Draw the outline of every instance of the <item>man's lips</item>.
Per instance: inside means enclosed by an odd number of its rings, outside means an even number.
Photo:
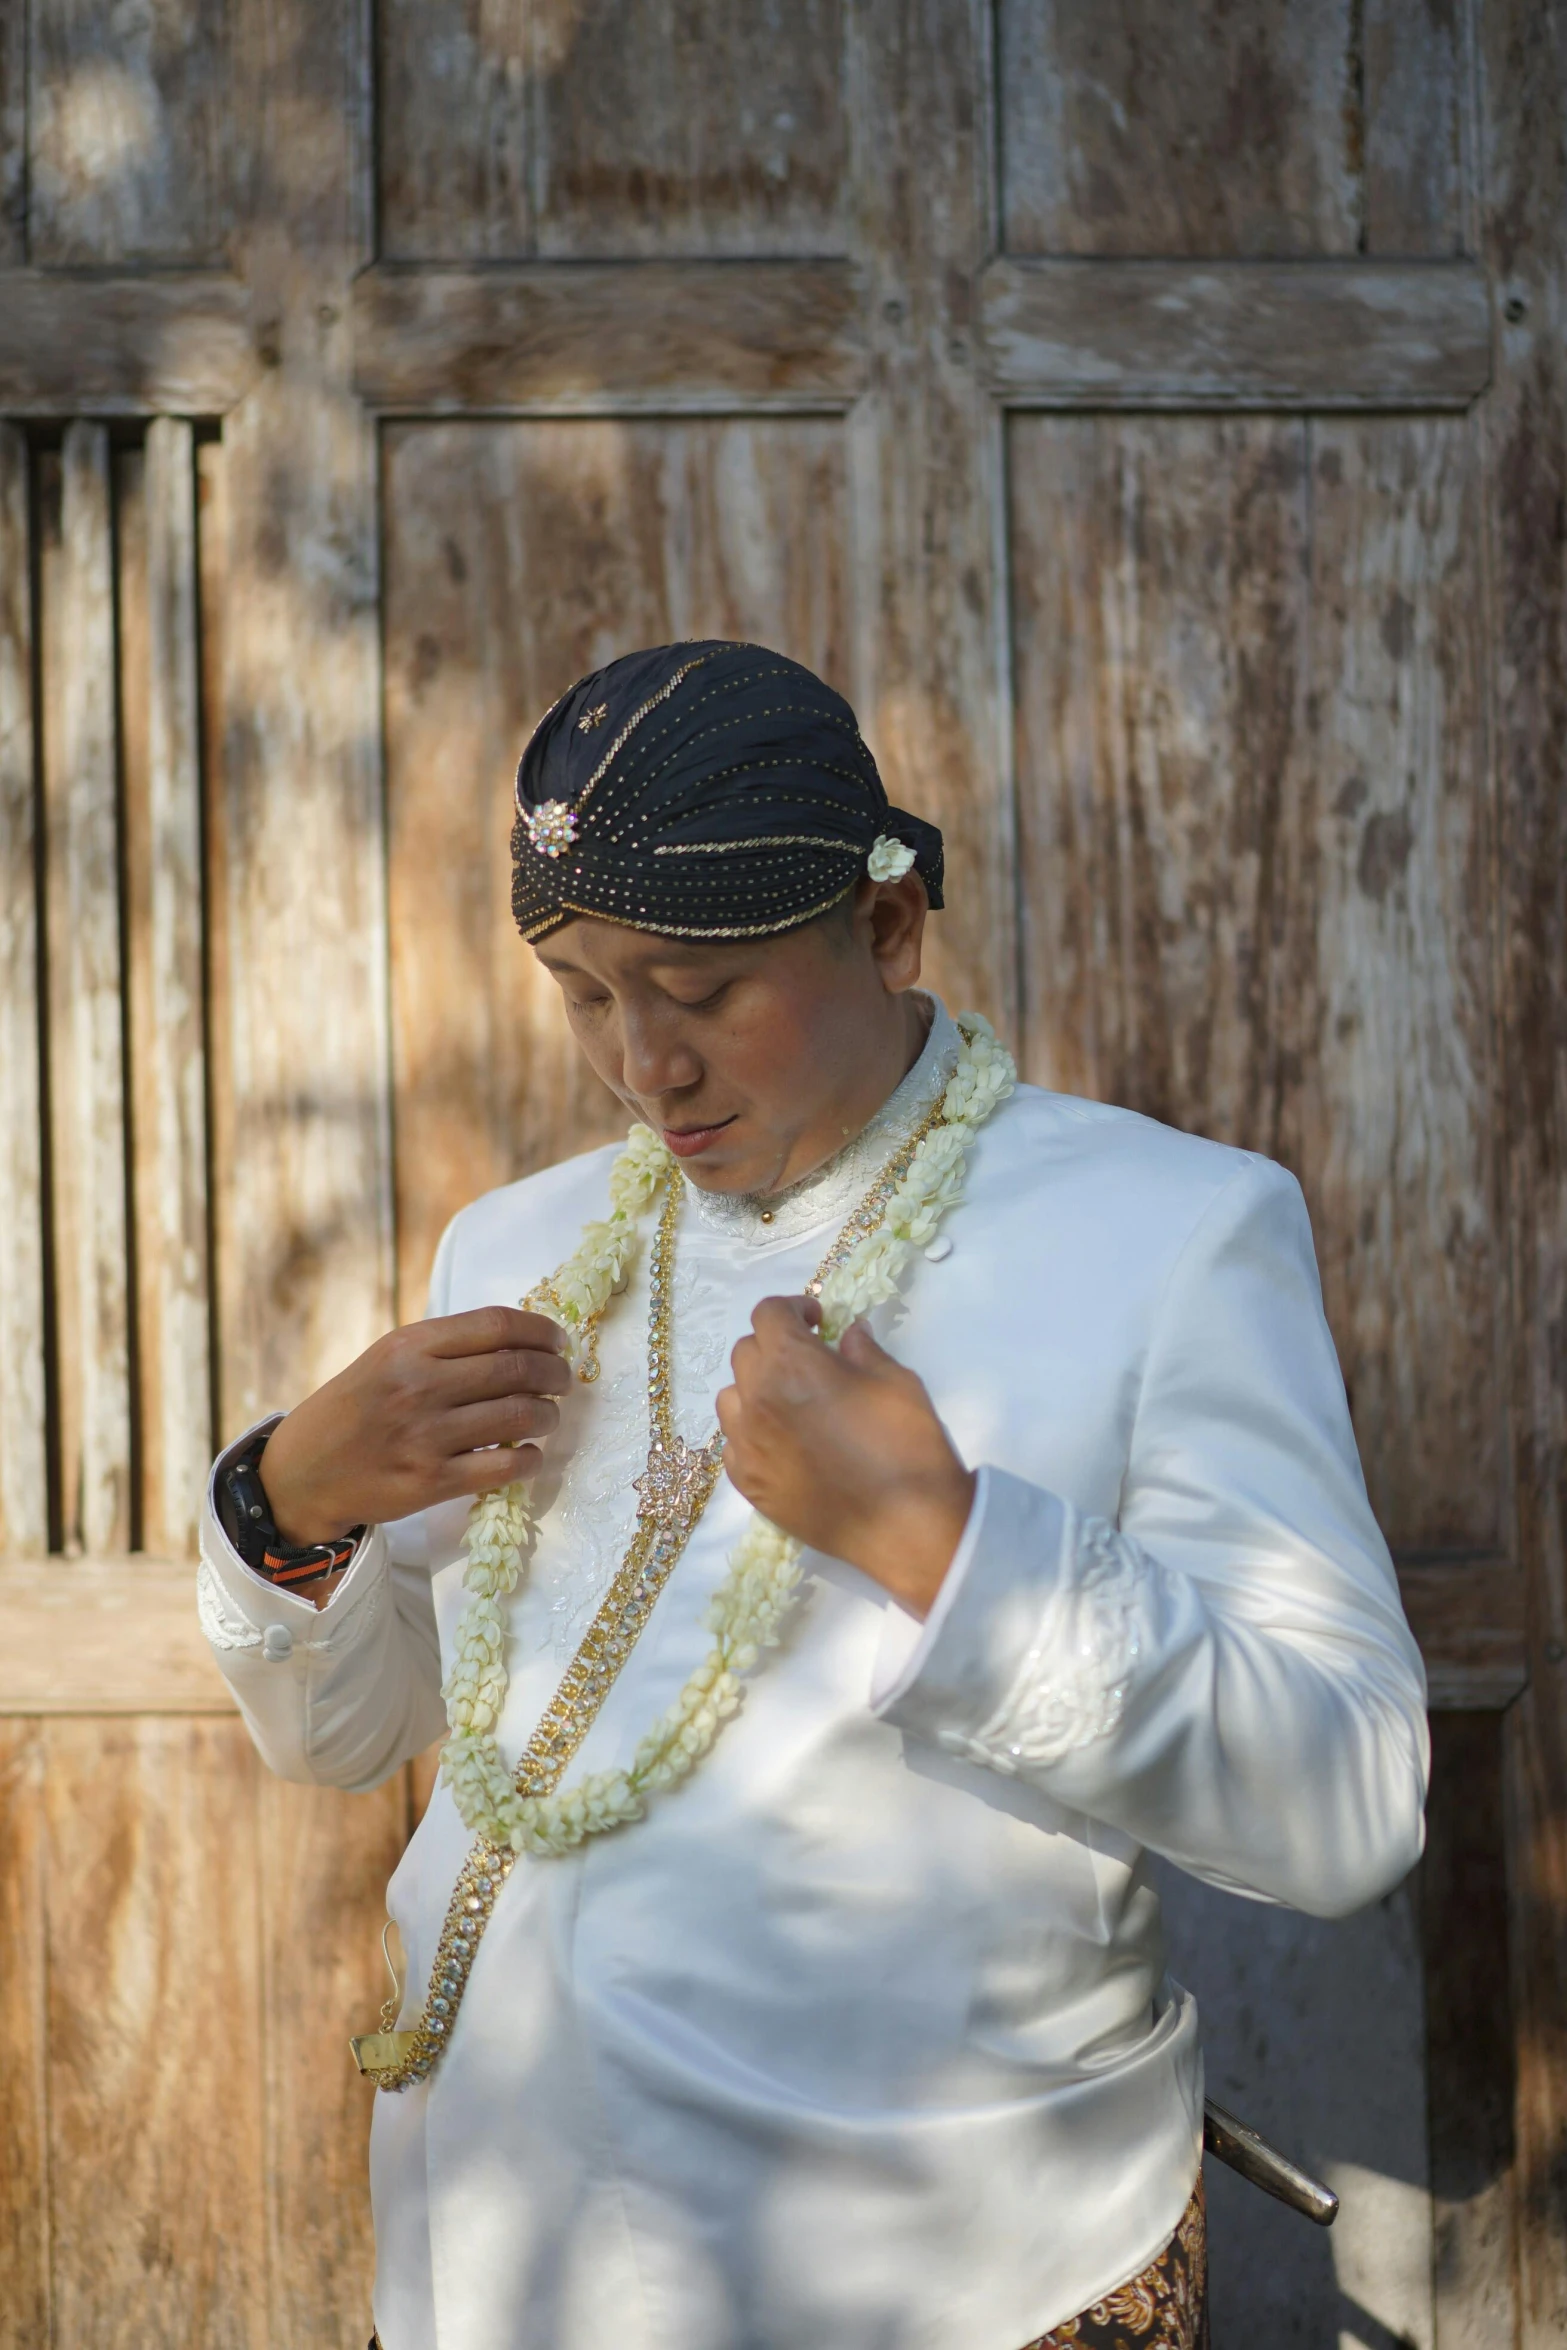
[[[734,1123],[736,1114],[732,1114],[728,1119],[712,1124],[690,1126],[682,1129],[664,1127],[661,1131],[665,1145],[679,1158],[693,1157],[704,1150],[729,1126]]]

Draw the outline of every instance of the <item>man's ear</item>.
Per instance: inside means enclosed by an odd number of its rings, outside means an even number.
[[[867,894],[862,910],[869,926],[871,950],[886,991],[895,995],[917,985],[921,970],[923,934],[929,907],[925,885],[913,869],[895,881],[875,882],[865,878],[858,887]]]

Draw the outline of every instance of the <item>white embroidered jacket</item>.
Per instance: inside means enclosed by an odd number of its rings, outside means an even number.
[[[922,1376],[980,1486],[968,1528],[928,1625],[918,1627],[854,1570],[814,1553],[794,1628],[700,1772],[632,1829],[513,1871],[479,1954],[451,2048],[431,2084],[376,2100],[371,2163],[379,2248],[375,2318],[393,2350],[1014,2350],[1144,2265],[1175,2227],[1197,2167],[1202,2081],[1193,2002],[1165,1977],[1147,1847],[1214,1883],[1328,1916],[1349,1911],[1392,1886],[1418,1857],[1426,1756],[1421,1667],[1363,1486],[1298,1187],[1279,1167],[1116,1110],[1022,1088],[978,1138],[962,1200],[877,1334]],[[207,1518],[202,1618],[264,1758],[283,1775],[361,1789],[440,1734],[438,1648],[458,1610],[461,1506],[373,1532],[322,1614],[251,1576]],[[531,1581],[514,1603],[505,1750],[520,1751],[628,1539],[645,1444],[645,1263],[605,1325],[602,1382],[574,1395],[542,1490],[550,1505]],[[925,1054],[866,1134],[761,1221],[748,1203],[686,1200],[674,1315],[678,1420],[689,1441],[706,1438],[727,1353],[763,1295],[799,1290],[881,1163],[942,1084],[953,1029],[940,1009]],[[436,1261],[432,1311],[517,1300],[605,1209],[606,1151],[497,1191],[455,1219]],[[704,1651],[703,1613],[746,1512],[723,1482],[575,1766],[621,1763]],[[391,1883],[417,1995],[467,1839],[441,1790]]]

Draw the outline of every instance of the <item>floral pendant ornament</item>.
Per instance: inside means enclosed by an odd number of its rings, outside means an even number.
[[[868,856],[867,873],[873,881],[887,882],[899,880],[912,868],[916,861],[915,851],[905,843],[891,836],[878,836]]]
[[[800,1584],[802,1543],[753,1511],[705,1617],[713,1643],[669,1708],[646,1731],[626,1768],[595,1772],[566,1788],[560,1784],[701,1516],[721,1471],[722,1437],[695,1451],[677,1436],[672,1417],[674,1249],[683,1185],[673,1158],[649,1128],[636,1126],[610,1172],[610,1218],[589,1224],[574,1254],[523,1302],[563,1324],[578,1376],[593,1376],[596,1327],[612,1298],[626,1286],[639,1211],[663,1190],[650,1278],[648,1466],[638,1480],[637,1525],[624,1562],[518,1764],[508,1765],[495,1738],[507,1691],[505,1599],[516,1589],[537,1528],[529,1488],[523,1480],[476,1498],[465,1535],[467,1601],[456,1629],[452,1670],[444,1687],[450,1730],[440,1768],[463,1823],[475,1833],[436,1946],[425,2005],[413,2029],[384,2028],[353,2043],[356,2063],[385,2090],[401,2090],[429,2078],[449,2040],[479,1941],[501,1888],[521,1855],[552,1857],[643,1817],[649,1796],[671,1789],[698,1766],[744,1698],[743,1679],[777,1643]],[[940,1099],[891,1158],[806,1287],[822,1304],[821,1337],[833,1345],[855,1320],[896,1294],[904,1270],[962,1196],[964,1161],[980,1127],[1016,1085],[1015,1064],[980,1015],[959,1016],[959,1055]]]
[[[522,810],[523,820],[534,850],[555,860],[566,852],[576,840],[578,827],[577,814],[568,802],[557,800],[544,801],[536,810]]]

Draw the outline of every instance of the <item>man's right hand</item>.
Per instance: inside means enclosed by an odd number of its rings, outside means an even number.
[[[542,1315],[496,1306],[410,1324],[385,1336],[287,1415],[272,1433],[259,1464],[260,1477],[280,1535],[292,1545],[332,1540],[357,1524],[385,1522],[450,1499],[491,1489],[536,1472],[542,1458],[537,1440],[557,1427],[559,1397],[571,1385],[561,1329]]]

